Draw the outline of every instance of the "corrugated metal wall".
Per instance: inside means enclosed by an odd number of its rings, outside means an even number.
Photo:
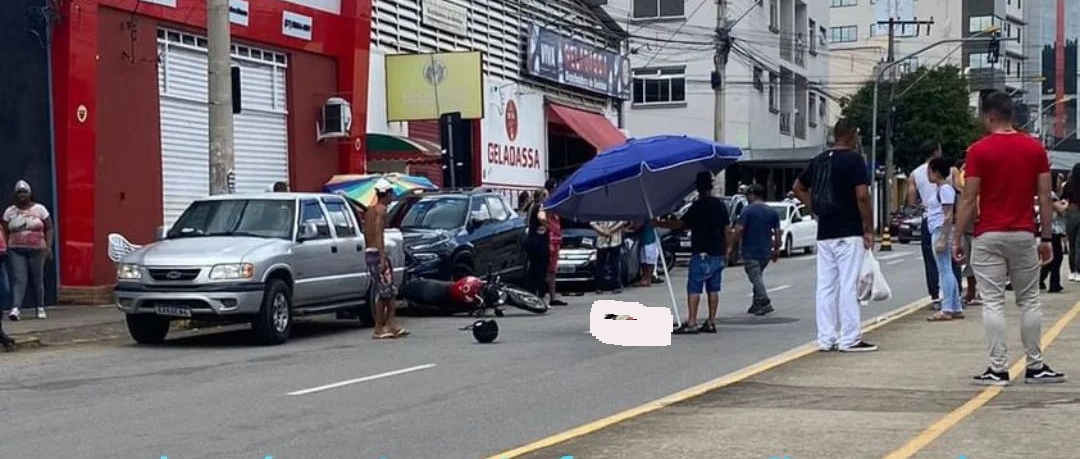
[[[5,208],[12,203],[14,183],[21,178],[27,180],[32,186],[36,200],[47,206],[55,216],[57,211],[52,190],[54,183],[50,136],[51,122],[48,109],[47,58],[43,18],[39,13],[45,2],[41,0],[2,0],[0,4],[0,71],[0,207]],[[47,303],[55,303],[56,293],[55,267],[50,262],[46,269]],[[0,300],[6,308],[7,302]]]

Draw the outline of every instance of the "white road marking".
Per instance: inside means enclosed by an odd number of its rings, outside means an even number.
[[[907,253],[896,253],[892,254],[886,255],[876,257],[878,261],[885,261],[905,257],[909,254]]]
[[[356,379],[348,380],[322,386],[297,391],[285,394],[291,396],[306,395],[331,389],[339,388],[345,386],[384,378],[423,370],[435,367],[435,364],[427,364],[379,374]]]
[[[899,260],[888,261],[890,262],[884,263],[889,266],[898,264],[903,263],[907,260],[901,259],[897,259]]]
[[[785,284],[785,285],[778,286],[770,289],[767,289],[767,293],[772,293],[788,289],[792,287],[793,286],[789,284]],[[753,296],[752,292],[751,294],[746,295],[747,297],[751,297]]]

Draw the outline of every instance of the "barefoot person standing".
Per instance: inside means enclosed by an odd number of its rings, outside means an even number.
[[[367,247],[365,253],[366,261],[375,295],[374,315],[375,323],[373,334],[373,339],[382,339],[402,337],[408,334],[406,330],[396,325],[395,314],[394,290],[392,268],[385,249],[384,231],[388,204],[391,199],[391,184],[383,178],[375,183],[377,203],[364,213],[364,231]]]

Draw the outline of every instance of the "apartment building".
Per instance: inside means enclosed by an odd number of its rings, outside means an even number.
[[[890,17],[934,21],[929,27],[896,26],[895,57],[899,59],[941,40],[966,38],[985,33],[988,28],[998,28],[1003,38],[1019,39],[1019,42],[1002,42],[999,61],[991,64],[987,43],[945,44],[927,51],[899,65],[898,72],[911,72],[922,66],[954,65],[966,69],[971,80],[973,107],[978,105],[979,95],[993,89],[1009,91],[1019,97],[1026,92],[1039,92],[1037,67],[1029,63],[1030,46],[1026,46],[1028,24],[1025,20],[1025,4],[1030,9],[1037,0],[829,0],[831,27],[829,31],[830,51],[830,69],[834,79],[831,94],[841,97],[853,95],[862,83],[873,78],[877,65],[888,57],[888,26],[877,23]]]
[[[825,148],[830,101],[820,90],[829,77],[826,34],[829,26],[828,3],[814,0],[727,0],[727,15],[732,24],[733,45],[726,70],[724,119],[717,121],[711,77],[717,26],[717,2],[712,0],[609,0],[604,9],[630,33],[630,63],[632,70],[632,96],[624,110],[625,126],[631,135],[685,134],[712,139],[716,122],[723,123],[724,141],[743,148],[745,159],[727,170],[724,191],[731,194],[739,183],[762,183],[772,199],[784,193],[809,159]]]

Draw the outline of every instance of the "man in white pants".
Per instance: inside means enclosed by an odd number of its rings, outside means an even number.
[[[793,190],[800,201],[808,205],[818,219],[816,313],[819,349],[823,351],[860,352],[877,351],[877,346],[863,341],[861,335],[861,314],[857,288],[858,278],[866,251],[873,247],[872,219],[868,172],[863,157],[855,151],[860,140],[857,129],[845,119],[835,125],[835,142],[832,148],[816,157],[796,181]]]

